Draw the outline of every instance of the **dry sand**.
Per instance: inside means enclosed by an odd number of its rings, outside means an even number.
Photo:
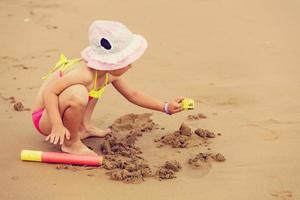
[[[0,199],[130,199],[155,199],[159,200],[172,199],[210,199],[227,200],[240,199],[285,200],[300,199],[300,156],[299,151],[300,133],[300,47],[300,26],[299,1],[265,0],[198,0],[174,1],[100,0],[84,1],[0,0],[1,47],[0,52],[0,96],[0,125],[2,129],[0,151]],[[155,131],[140,138],[137,143],[143,152],[142,156],[154,165],[161,166],[167,159],[180,161],[182,169],[176,173],[177,178],[164,181],[150,179],[139,184],[125,184],[121,182],[108,180],[104,169],[82,168],[70,166],[66,171],[64,166],[39,163],[21,162],[19,156],[21,149],[30,149],[48,151],[55,151],[59,149],[43,142],[43,138],[34,130],[31,120],[31,113],[27,109],[33,107],[33,99],[41,82],[40,78],[58,58],[62,51],[69,57],[77,57],[79,53],[87,44],[87,28],[93,19],[108,19],[121,21],[134,31],[143,35],[148,39],[150,46],[145,54],[125,76],[133,86],[163,100],[168,100],[178,95],[190,97],[196,100],[196,110],[169,116],[155,112],[152,119],[165,129]],[[165,146],[159,149],[153,140],[177,129],[183,120],[194,130],[198,128],[208,129],[221,134],[210,143],[210,148],[225,155],[227,161],[220,163],[214,163],[204,170],[190,169],[187,158],[200,154],[199,149],[180,150]],[[121,115],[129,113],[141,113],[150,112],[130,104],[109,85],[103,98],[97,107],[93,116],[93,121],[97,126],[105,128]],[[85,143],[97,150],[103,139],[90,138]],[[208,118],[196,120],[188,120],[188,115],[197,115],[200,112]],[[8,97],[14,96],[16,102]],[[15,111],[16,107],[24,111]]]

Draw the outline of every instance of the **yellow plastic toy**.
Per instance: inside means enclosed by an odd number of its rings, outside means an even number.
[[[103,157],[101,156],[95,156],[77,155],[64,153],[58,152],[46,152],[40,151],[26,150],[22,150],[21,153],[21,160],[26,161],[32,161],[39,162],[52,163],[71,164],[82,165],[99,166],[101,165],[103,161]]]
[[[186,110],[193,110],[195,108],[195,104],[193,99],[187,98],[186,98],[182,100],[181,104],[183,109]]]

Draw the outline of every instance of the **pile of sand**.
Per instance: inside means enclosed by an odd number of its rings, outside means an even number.
[[[30,108],[25,108],[22,102],[21,101],[17,101],[14,96],[13,96],[6,98],[7,97],[2,97],[2,99],[3,99],[10,102],[10,104],[12,104],[14,110],[17,111],[30,111]]]
[[[155,139],[154,142],[160,142],[160,146],[159,144],[158,147],[162,147],[164,145],[169,145],[173,147],[174,148],[185,148],[189,146],[191,142],[191,137],[192,133],[190,128],[183,123],[180,128],[180,129],[174,132],[163,136],[158,139]]]
[[[107,175],[109,175],[112,180],[117,180],[122,181],[128,183],[138,183],[144,181],[144,178],[152,176],[152,172],[148,164],[143,158],[139,157],[130,157],[130,158],[115,156],[105,156],[103,167],[108,170]]]
[[[157,170],[155,174],[156,176],[159,180],[166,179],[171,179],[176,178],[176,172],[179,172],[182,168],[181,164],[177,161],[175,160],[171,160],[173,161],[166,161],[164,165],[160,166]]]
[[[188,115],[187,119],[190,120],[198,120],[207,118],[208,117],[201,113],[197,113],[199,114],[189,115]]]
[[[107,136],[104,141],[100,146],[101,152],[105,155],[104,158],[103,167],[110,171],[105,174],[109,175],[112,180],[118,180],[129,183],[135,183],[143,181],[145,177],[148,177],[152,175],[151,169],[145,160],[139,155],[142,153],[139,148],[135,146],[135,142],[137,139],[134,134],[129,134],[124,137],[119,139],[113,136]]]
[[[121,117],[115,120],[113,124],[109,127],[112,129],[112,133],[115,134],[121,133],[122,134],[132,133],[135,132],[135,135],[140,136],[145,132],[150,132],[154,129],[158,129],[158,124],[155,124],[151,118],[150,118],[152,114],[150,113],[145,113],[143,114],[128,114]]]
[[[167,161],[153,173],[146,159],[142,157],[142,152],[140,148],[136,146],[136,141],[142,136],[144,132],[150,132],[158,128],[158,124],[154,123],[151,118],[151,114],[131,114],[125,115],[119,118],[110,126],[112,130],[112,135],[107,135],[104,139],[103,143],[100,146],[101,151],[104,156],[103,168],[108,169],[107,175],[113,180],[122,181],[126,183],[139,183],[143,181],[148,177],[153,177],[160,180],[177,178],[175,174],[179,172],[182,166],[179,162],[175,160]],[[159,142],[161,146],[168,145],[174,148],[185,148],[197,145],[206,146],[211,142],[209,140],[216,137],[214,132],[204,129],[199,128],[194,131],[186,124],[182,123],[179,129],[173,132],[156,139],[155,142]],[[200,168],[200,166],[210,166],[210,160],[225,161],[225,157],[220,154],[208,153],[199,153],[193,158],[187,159],[187,163],[194,167]]]
[[[151,118],[151,114],[145,113],[147,114],[131,114],[125,115],[119,118],[110,126],[112,130],[112,134],[106,136],[100,145],[100,149],[104,157],[103,164],[101,167],[107,170],[106,175],[108,175],[111,180],[120,181],[127,183],[140,183],[151,177],[160,180],[174,179],[183,167],[182,163],[181,163],[176,160],[166,160],[162,166],[156,166],[156,170],[152,170],[146,158],[144,158],[142,150],[136,145],[136,141],[147,132],[149,133],[158,129],[159,125],[154,122]],[[168,146],[175,148],[203,147],[207,147],[211,142],[210,140],[216,137],[215,133],[206,129],[197,128],[194,132],[186,123],[182,123],[179,128],[171,133],[162,136],[154,141],[161,144],[159,147]],[[205,152],[206,153],[201,152],[190,158],[186,158],[186,165],[199,170],[210,168],[213,161],[221,162],[225,161],[225,157],[221,153]],[[79,171],[78,166],[72,166],[60,165],[55,169],[68,169],[74,171]],[[97,169],[98,168],[85,166],[80,169],[89,170]],[[89,176],[93,176],[95,175],[90,173]],[[219,132],[217,135],[221,135]]]
[[[103,167],[109,171],[105,174],[109,175],[112,180],[117,180],[122,181],[128,183],[138,183],[144,180],[145,177],[149,177],[153,176],[152,172],[146,160],[140,156],[141,152],[140,148],[136,147],[135,143],[138,137],[142,136],[144,132],[149,132],[158,127],[158,125],[154,123],[152,119],[150,118],[151,114],[146,113],[138,115],[136,114],[131,114],[125,115],[117,119],[110,127],[112,130],[112,135],[105,136],[104,142],[100,146],[101,152],[105,155],[104,160]],[[125,134],[127,134],[123,137],[120,137]]]
[[[209,166],[210,168],[211,164],[210,165],[211,161],[224,162],[226,160],[224,156],[222,154],[218,153],[214,154],[216,153],[206,152],[208,153],[200,153],[198,154],[194,157],[189,159],[188,162],[191,165],[195,167],[199,167],[201,168]]]
[[[216,138],[215,133],[206,129],[203,129],[199,128],[193,132],[185,123],[182,123],[179,129],[173,132],[163,136],[158,139],[153,140],[160,143],[157,147],[161,147],[165,145],[169,145],[173,148],[186,148],[196,146],[207,146],[211,143],[210,138]]]
[[[137,139],[135,135],[127,135],[123,138],[119,139],[116,137],[111,135],[107,135],[105,138],[104,142],[102,143],[100,147],[101,151],[104,155],[115,155],[129,157],[133,157],[141,153],[140,149],[134,145]]]

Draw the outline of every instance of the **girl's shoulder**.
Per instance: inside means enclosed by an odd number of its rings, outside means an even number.
[[[78,73],[82,75],[85,79],[90,80],[88,79],[92,80],[93,78],[94,70],[90,68],[87,66],[85,61],[81,61],[77,63],[68,70],[67,69],[66,73],[75,73],[79,74]]]
[[[92,69],[87,66],[86,67],[86,63],[81,61],[69,67],[63,71],[61,72],[57,71],[56,74],[57,75],[54,75],[56,81],[61,80],[58,82],[64,82],[68,83],[69,82],[73,82],[76,80],[80,83],[84,85],[86,85],[90,84],[93,80],[94,76],[93,75],[93,69]]]

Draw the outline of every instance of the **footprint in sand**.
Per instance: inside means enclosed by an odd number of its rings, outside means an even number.
[[[28,12],[31,17],[31,18],[35,24],[43,26],[49,30],[53,30],[58,29],[58,26],[47,23],[49,20],[50,16],[44,13],[45,10],[53,9],[57,10],[61,8],[62,7],[58,4],[41,3],[31,2],[30,0],[29,4],[26,5]]]
[[[265,129],[268,131],[266,133],[265,131],[262,135],[264,140],[269,141],[274,141],[278,139],[279,137],[277,132],[273,130],[269,129]]]
[[[49,30],[58,29],[58,26],[47,24],[45,27]]]
[[[260,135],[264,140],[269,141],[274,141],[278,139],[280,134],[272,128],[273,129],[264,127],[267,126],[273,126],[271,127],[277,126],[279,127],[283,125],[290,125],[299,124],[300,122],[300,121],[289,121],[279,120],[271,118],[268,119],[263,121],[257,122],[255,122],[247,124],[249,126],[255,127],[264,131],[263,133],[260,133]]]
[[[1,56],[0,59],[0,63],[4,63],[9,62],[7,63],[14,62],[18,61],[18,59],[13,57],[7,56]]]
[[[61,5],[57,4],[41,3],[31,2],[31,0],[27,6],[30,16],[35,16],[37,15],[36,12],[37,9],[44,10],[53,9],[57,9],[61,7],[59,6]]]
[[[15,64],[17,65],[13,65],[13,67],[18,68],[25,69],[29,69],[29,67],[25,66],[22,64]]]
[[[258,128],[263,130],[265,132],[261,133],[260,132],[260,136],[261,136],[263,140],[268,141],[276,141],[279,137],[279,136],[278,132],[272,129],[266,128],[257,124],[253,124],[254,123],[250,124],[247,125]]]
[[[11,179],[15,181],[18,180],[19,180],[19,176],[12,176]]]
[[[264,132],[260,134],[263,139],[263,140],[270,141],[274,141],[278,139],[279,137],[279,133],[276,131],[270,128],[266,128],[265,126],[273,126],[274,128],[274,125],[288,125],[299,124],[300,122],[298,121],[287,121],[279,120],[271,118],[260,122],[247,124],[250,126],[255,127],[256,127],[263,130]]]
[[[277,191],[269,194],[272,196],[278,198],[276,199],[285,200],[291,200],[293,199],[293,195],[291,191],[287,190],[283,190],[281,191]]]

